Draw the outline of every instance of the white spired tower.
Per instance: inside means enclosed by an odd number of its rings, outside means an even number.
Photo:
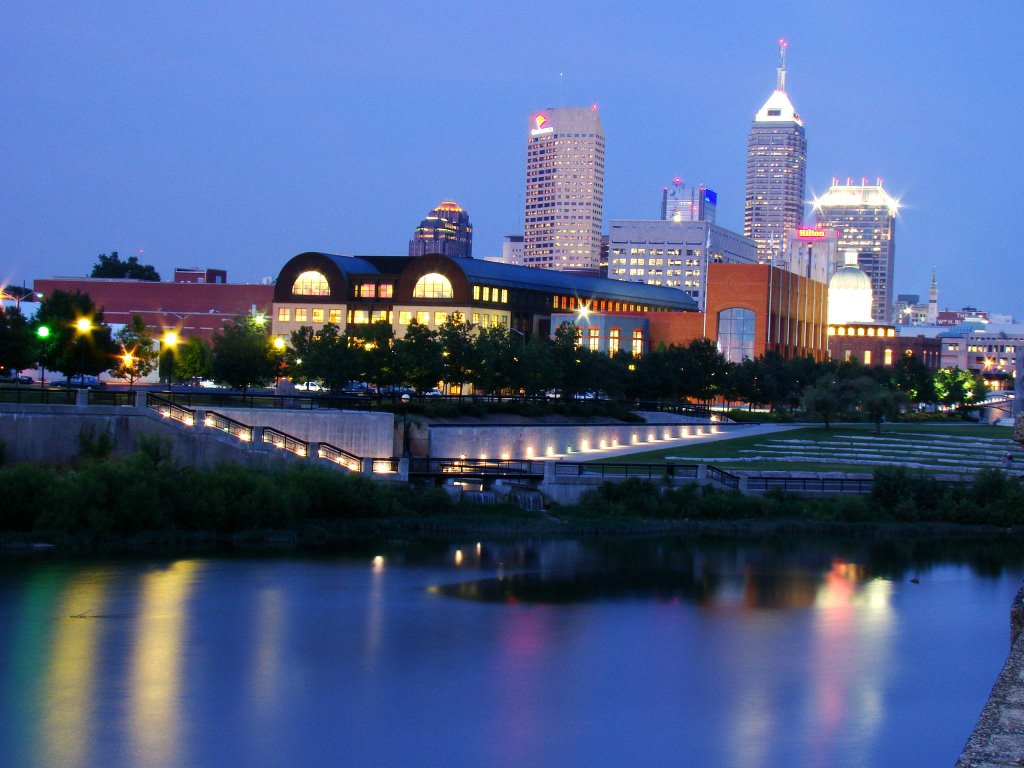
[[[932,325],[937,324],[938,302],[938,289],[935,269],[933,266],[932,277],[929,292],[929,298],[927,312],[927,324]]]
[[[748,138],[744,222],[744,236],[755,239],[759,262],[766,262],[783,250],[788,232],[797,229],[803,222],[805,192],[806,140],[803,120],[796,111],[786,91],[786,40],[779,40],[780,59],[775,90],[756,114]]]

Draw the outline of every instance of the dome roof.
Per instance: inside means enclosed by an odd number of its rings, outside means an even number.
[[[866,290],[870,292],[872,288],[869,278],[862,270],[855,266],[847,266],[839,268],[829,281],[829,291],[844,290]]]

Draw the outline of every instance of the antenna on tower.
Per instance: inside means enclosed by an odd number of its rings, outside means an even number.
[[[559,101],[558,99],[559,108],[563,108],[563,92],[564,76],[564,72],[559,72]]]
[[[786,65],[785,60],[788,43],[785,39],[780,39],[779,41],[780,62],[777,71],[777,86],[776,90],[785,91],[785,85]]]

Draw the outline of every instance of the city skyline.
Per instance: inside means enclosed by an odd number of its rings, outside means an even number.
[[[1020,116],[1021,56],[1013,42],[1024,11],[1010,4],[980,10],[967,22],[929,4],[869,4],[841,10],[796,3],[767,12],[754,5],[689,9],[682,19],[665,3],[621,13],[599,5],[582,15],[572,6],[546,7],[551,29],[529,25],[529,12],[459,6],[451,31],[467,42],[457,50],[416,43],[425,8],[394,14],[363,8],[290,15],[279,9],[226,6],[212,15],[155,9],[69,11],[41,6],[17,9],[1,34],[5,76],[0,86],[11,115],[1,146],[0,251],[8,281],[87,272],[99,252],[139,253],[166,275],[176,266],[225,267],[233,281],[253,281],[272,274],[283,257],[308,249],[357,254],[400,254],[429,201],[454,198],[473,216],[476,257],[500,254],[502,235],[522,228],[524,153],[520,127],[525,117],[546,106],[599,104],[608,146],[603,220],[657,218],[657,196],[668,177],[711,182],[718,193],[718,224],[742,232],[745,137],[774,79],[777,38],[789,39],[787,86],[808,126],[807,198],[825,192],[832,176],[881,177],[901,203],[900,253],[892,292],[926,293],[933,264],[944,287],[942,306],[974,305],[1024,316],[1024,304],[1007,280],[955,281],[952,277],[969,261],[988,271],[1006,268],[1006,258],[978,251],[967,231],[996,232],[1012,223],[1015,208],[1007,187],[1023,160],[1002,153]],[[718,44],[701,52],[705,76],[679,79],[664,69],[661,53],[675,34],[692,25]],[[972,225],[953,227],[945,188],[954,180],[977,192],[959,199],[955,217]],[[427,99],[428,85],[456,73],[461,82],[453,93]],[[415,51],[416,63],[391,61],[391,50]],[[970,104],[970,109],[944,109],[950,103]],[[876,24],[882,9],[892,23]]]

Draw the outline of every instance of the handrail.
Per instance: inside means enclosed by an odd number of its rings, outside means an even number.
[[[442,474],[504,476],[543,475],[543,462],[524,460],[501,459],[445,458],[411,458],[409,468],[410,474]]]
[[[739,477],[721,469],[713,465],[707,465],[707,477],[725,486],[734,490],[739,490]]]
[[[264,427],[262,431],[262,442],[273,446],[278,449],[287,451],[297,456],[305,458],[308,454],[308,443],[280,430],[270,427]]]
[[[874,480],[870,478],[810,478],[776,477],[750,475],[747,480],[747,486],[750,491],[759,491],[780,490],[784,492],[825,493],[831,492],[846,493],[870,493],[874,486]]]
[[[134,406],[136,392],[132,391],[116,391],[100,389],[90,389],[87,396],[89,405]]]
[[[149,409],[157,411],[163,418],[167,418],[178,422],[190,427],[194,425],[195,421],[194,413],[190,410],[177,405],[153,393],[147,393],[146,404]]]
[[[213,411],[205,411],[204,426],[224,431],[242,442],[251,442],[253,438],[253,427]]]
[[[27,386],[2,386],[0,390],[0,402],[10,402],[18,404],[53,404],[72,405],[76,404],[77,390],[65,388],[35,387]]]
[[[577,463],[560,461],[555,463],[555,476],[566,476],[575,477],[590,476],[637,477],[650,479],[666,477],[670,478],[697,479],[698,465],[662,463],[656,464],[614,463],[598,462]]]
[[[362,458],[345,450],[326,442],[321,442],[318,446],[318,450],[317,454],[318,458],[324,459],[346,468],[353,472],[361,472]]]

